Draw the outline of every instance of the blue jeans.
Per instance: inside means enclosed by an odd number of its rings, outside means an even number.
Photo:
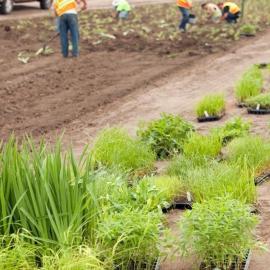
[[[179,28],[180,29],[186,30],[186,25],[187,25],[189,21],[189,17],[190,13],[188,9],[181,7],[179,7],[179,9],[182,14],[182,19],[180,23]]]
[[[70,32],[72,47],[72,55],[73,57],[77,57],[79,53],[79,30],[77,14],[63,14],[60,18],[60,37],[62,52],[63,57],[68,57],[69,50],[68,49],[69,47],[68,32]]]
[[[233,14],[229,12],[226,18],[226,21],[229,23],[237,23],[237,21],[239,18],[241,13],[239,12],[238,12],[235,14]]]
[[[121,19],[128,19],[129,13],[128,11],[123,11],[119,12],[118,16],[120,20]]]

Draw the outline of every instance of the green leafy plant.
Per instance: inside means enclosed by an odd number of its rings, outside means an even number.
[[[230,143],[228,145],[225,150],[225,156],[228,161],[232,164],[238,162],[242,163],[246,163],[248,167],[251,171],[255,171],[256,175],[262,173],[265,169],[269,167],[270,163],[270,157],[269,152],[270,148],[270,144],[265,141],[259,137],[253,136],[247,136],[235,139]]]
[[[215,136],[213,135],[209,136],[205,136],[198,133],[193,133],[188,140],[184,145],[183,151],[185,156],[190,157],[194,159],[211,159],[215,158],[220,154],[222,146],[221,140],[220,140],[219,136]]]
[[[242,77],[237,83],[235,89],[235,93],[237,100],[241,103],[245,102],[248,98],[259,95],[261,92],[263,85],[263,76],[261,71],[258,67],[254,66],[248,70],[244,73]]]
[[[113,250],[112,265],[111,269],[117,268],[120,269],[152,269],[155,260],[159,257],[160,253],[159,244],[160,246],[160,234],[162,231],[161,214],[156,211],[154,212],[148,212],[143,209],[130,209],[128,208],[120,212],[112,212],[105,216],[97,231],[97,237],[100,241],[100,244],[102,249],[109,252],[108,257],[112,254],[109,253]]]
[[[255,25],[251,24],[245,24],[241,26],[239,30],[240,34],[243,35],[247,35],[254,36],[256,33],[257,27]]]
[[[188,136],[194,129],[192,125],[178,116],[163,113],[160,119],[154,120],[148,123],[141,123],[141,124],[137,133],[141,140],[150,146],[156,154],[159,159],[165,158],[181,152],[185,141],[188,137]]]
[[[122,171],[127,171],[131,172],[135,174],[144,174],[150,172],[153,168],[155,157],[154,153],[151,151],[150,147],[142,142],[135,140],[130,137],[126,131],[120,128],[109,128],[102,131],[98,136],[92,149],[93,163],[96,167],[101,165],[110,168],[117,168]]]
[[[249,122],[245,121],[240,117],[236,117],[231,120],[225,123],[225,125],[221,127],[216,128],[211,130],[211,133],[217,136],[219,136],[221,141],[222,141],[223,145],[225,145],[233,139],[236,138],[245,136],[249,134],[251,124]]]
[[[246,104],[249,108],[256,109],[265,109],[269,110],[270,108],[270,93],[265,93],[249,98],[246,100]]]
[[[190,192],[195,202],[201,202],[217,197],[221,197],[229,194],[232,198],[237,199],[245,203],[256,203],[256,190],[254,182],[254,174],[250,172],[249,167],[245,164],[240,164],[212,163],[207,166],[203,167],[199,167],[189,170],[186,176],[180,179],[182,182],[186,190]]]
[[[220,94],[218,95],[210,95],[206,96],[197,104],[196,108],[196,112],[198,117],[217,116],[218,116],[222,115],[225,111],[225,103],[224,96]]]
[[[211,269],[216,267],[223,270],[227,270],[231,269],[232,264],[236,263],[238,268],[245,258],[247,251],[256,245],[256,241],[254,237],[253,232],[258,221],[257,217],[250,213],[250,208],[246,205],[236,200],[230,199],[230,197],[219,197],[221,198],[212,199],[201,204],[195,203],[192,210],[185,212],[179,223],[181,232],[180,245],[183,255],[195,254],[203,263],[206,269]]]

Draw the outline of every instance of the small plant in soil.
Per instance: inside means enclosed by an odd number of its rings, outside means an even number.
[[[241,26],[239,30],[239,31],[241,35],[250,36],[255,36],[257,28],[255,25],[251,24],[245,24]]]
[[[197,159],[213,159],[217,157],[220,153],[221,152],[222,144],[220,139],[219,136],[211,135],[213,136],[208,136],[202,135],[198,133],[192,133],[187,142],[184,145],[183,152],[185,156],[190,158]]]
[[[159,159],[163,159],[174,155],[178,153],[182,152],[184,142],[187,140],[188,136],[194,129],[192,125],[183,119],[179,116],[171,114],[167,114],[163,113],[160,119],[154,120],[148,123],[141,123],[139,129],[137,133],[141,140],[151,147],[156,154]]]
[[[248,167],[251,171],[255,171],[256,175],[262,173],[266,167],[269,167],[270,163],[270,146],[269,142],[265,142],[262,138],[253,136],[246,136],[244,137],[235,139],[231,142],[228,145],[225,149],[225,158],[232,164],[237,162],[241,164],[246,163]]]
[[[250,130],[250,126],[251,126],[250,122],[245,121],[240,117],[236,117],[225,123],[225,125],[221,127],[215,128],[211,130],[211,134],[214,134],[215,136],[219,136],[221,141],[223,145],[225,145],[229,142],[235,138],[242,137],[248,135]]]
[[[183,255],[194,255],[203,262],[201,269],[214,269],[215,267],[222,270],[230,270],[233,265],[239,268],[241,264],[245,259],[247,251],[254,247],[256,243],[253,232],[258,221],[257,217],[250,213],[250,208],[246,205],[229,197],[220,197],[206,201],[201,204],[195,203],[192,210],[185,212],[179,223],[181,232],[180,247]]]
[[[257,109],[257,110],[261,109],[270,110],[270,93],[264,93],[257,96],[252,97],[246,100],[246,104],[248,108]]]
[[[149,146],[140,141],[134,139],[130,137],[126,131],[120,128],[109,128],[104,130],[98,135],[92,150],[93,161],[94,167],[103,166],[109,168],[114,168],[118,169],[122,171],[128,171],[138,175],[144,174],[150,172],[153,168],[155,157]]]
[[[196,110],[197,116],[198,118],[202,118],[204,117],[206,118],[211,117],[215,117],[222,116],[223,113],[224,115],[225,109],[225,100],[223,95],[219,94],[217,95],[209,95],[204,97],[197,105]]]
[[[261,93],[263,85],[263,76],[261,71],[258,67],[254,66],[248,70],[244,73],[242,77],[237,83],[235,89],[235,94],[237,99],[239,103],[244,103],[248,98],[259,95]]]

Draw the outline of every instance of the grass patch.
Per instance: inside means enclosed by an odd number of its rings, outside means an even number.
[[[178,116],[171,114],[167,114],[163,113],[160,119],[154,120],[148,123],[141,123],[139,129],[137,133],[141,140],[151,147],[156,154],[159,159],[163,159],[174,155],[178,153],[182,152],[184,142],[187,140],[188,136],[194,129],[192,125]]]
[[[139,175],[143,175],[149,173],[153,168],[155,157],[149,146],[144,143],[137,140],[131,138],[126,131],[120,128],[109,128],[102,131],[98,136],[92,149],[93,161],[94,166],[97,167],[103,166],[107,168],[116,168],[122,171],[127,171],[133,174]]]
[[[225,101],[224,96],[220,94],[221,95],[210,95],[206,96],[198,103],[196,107],[196,111],[197,117],[217,116],[220,116],[225,110]]]
[[[269,110],[270,108],[270,93],[263,93],[265,94],[260,94],[260,95],[249,98],[246,100],[246,104],[249,108],[256,109],[256,108],[261,109],[265,109]]]
[[[238,101],[238,102],[242,103],[246,101],[246,99],[259,95],[261,93],[263,85],[263,75],[261,71],[257,66],[253,66],[253,67],[246,71],[243,75],[241,79],[237,83],[235,89],[235,94]]]

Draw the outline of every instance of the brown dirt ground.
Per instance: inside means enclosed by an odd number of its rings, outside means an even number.
[[[270,116],[260,116],[248,115],[245,110],[236,107],[233,95],[233,86],[244,70],[252,64],[270,61],[270,31],[265,32],[256,38],[243,40],[225,50],[223,46],[216,45],[214,52],[200,43],[188,38],[172,45],[168,42],[156,43],[152,46],[135,37],[125,40],[120,52],[117,48],[122,44],[108,44],[97,51],[87,43],[82,43],[82,56],[78,59],[72,59],[62,60],[58,53],[57,42],[53,43],[57,53],[47,57],[38,57],[25,66],[17,61],[17,54],[23,50],[35,51],[41,47],[40,29],[34,29],[30,32],[18,33],[8,26],[14,26],[14,22],[5,22],[0,24],[0,62],[1,68],[0,81],[0,137],[6,139],[12,131],[19,136],[26,132],[31,133],[36,137],[43,135],[54,140],[55,135],[66,129],[65,140],[73,143],[79,153],[84,143],[91,142],[98,131],[106,125],[122,125],[135,135],[137,123],[141,120],[149,120],[155,118],[162,112],[178,113],[195,124],[199,131],[207,132],[209,128],[222,124],[226,120],[236,115],[240,115],[253,121],[253,132],[269,138],[270,128],[268,127],[270,120]],[[216,123],[197,124],[195,120],[194,107],[197,101],[207,93],[212,93],[218,91],[225,92],[227,99],[227,114],[220,122]],[[262,215],[262,222],[258,230],[263,240],[269,244],[270,238],[269,191],[269,185],[264,185],[259,190],[259,199],[261,203]],[[250,270],[269,270],[270,256],[254,252]],[[176,269],[191,270],[189,266],[182,267],[178,260],[178,264],[171,262],[162,269],[171,270]],[[167,50],[174,52],[180,51],[174,59],[165,54]],[[174,213],[172,217],[172,228],[178,215]]]

